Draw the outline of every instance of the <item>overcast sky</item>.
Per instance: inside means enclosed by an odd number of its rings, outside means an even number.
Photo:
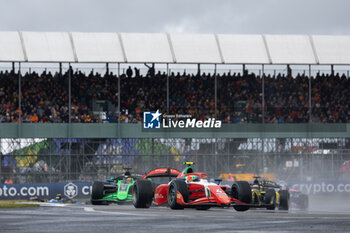
[[[344,0],[227,0],[95,0],[0,0],[0,30],[43,31],[123,32],[168,32],[201,33],[258,34],[350,34],[350,0]]]

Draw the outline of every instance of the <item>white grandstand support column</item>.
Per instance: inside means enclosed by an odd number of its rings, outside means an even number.
[[[166,86],[167,90],[167,115],[171,114],[169,112],[169,65],[167,62],[166,66],[167,72],[167,82]]]
[[[309,128],[308,132],[310,138],[311,135],[311,131],[310,133],[311,128],[312,118],[312,83],[311,64],[309,64],[309,81],[308,90],[308,94],[309,102],[308,100],[309,110]]]
[[[262,77],[261,75],[262,81],[262,105],[261,103],[262,109],[262,124],[264,125],[265,110],[265,106],[264,101],[265,103],[264,99],[265,101],[265,91],[264,87],[265,83],[264,85],[265,80],[264,79],[265,75],[264,70],[264,64],[262,64]],[[263,129],[264,131],[264,128]]]
[[[68,100],[69,116],[68,122],[69,124],[68,131],[69,129],[68,136],[70,139],[71,135],[71,72],[72,72],[71,68],[71,64],[69,62],[68,65],[68,98],[69,96]]]
[[[262,66],[262,156],[261,163],[259,163],[262,167],[263,168],[264,168],[265,158],[265,119],[264,121],[265,115],[265,87],[264,89],[265,83],[265,79],[264,81],[265,75],[264,68],[265,68],[263,63]],[[260,168],[259,170],[259,165],[257,168],[258,172],[259,175],[261,170]]]
[[[107,172],[109,178],[110,177],[111,163],[111,157],[112,153],[111,150],[108,150],[108,156],[109,154],[108,158],[109,162],[108,160],[108,168]],[[110,63],[106,62],[106,68],[105,77],[108,77],[109,73],[109,64]],[[118,133],[119,131],[119,124],[118,126]],[[109,146],[108,147],[109,149]]]
[[[72,146],[71,131],[72,133],[71,124],[71,76],[73,71],[71,67],[71,65],[69,62],[68,71],[68,86],[69,104],[68,102],[69,108],[69,122],[68,129],[69,147],[69,159],[71,162],[72,158]],[[68,165],[68,161],[67,159],[68,174],[68,178],[70,181],[71,177],[71,167],[72,166]]]
[[[120,63],[117,64],[117,68],[118,84],[118,107],[117,105],[118,111],[118,140],[120,137],[120,119],[121,113],[120,115],[121,107],[121,101],[120,84]]]
[[[311,124],[312,120],[312,78],[311,69],[311,65],[309,65],[309,121]]]
[[[19,63],[18,74],[18,81],[19,79],[18,86],[18,95],[19,93],[18,101],[19,117],[18,132],[18,136],[20,139],[21,135],[22,118],[21,113],[21,103],[22,99],[21,86],[22,79],[21,78],[21,64],[19,61],[18,65]]]
[[[214,82],[215,82],[214,87],[215,85],[214,90],[215,88],[214,93],[215,91],[214,96],[215,105],[214,108],[214,115],[216,119],[217,115],[217,64],[215,64],[214,67],[214,79],[215,77]]]
[[[309,102],[308,100],[309,114],[308,129],[308,133],[307,146],[312,146],[312,137],[311,133],[312,125],[312,72],[311,74],[312,70],[311,64],[309,64],[309,72],[308,76],[309,76],[308,90],[308,94]],[[303,169],[303,156],[301,160],[300,179],[303,179],[304,174]],[[312,156],[312,165],[313,163],[313,154]],[[313,174],[313,165],[312,167],[312,176]]]

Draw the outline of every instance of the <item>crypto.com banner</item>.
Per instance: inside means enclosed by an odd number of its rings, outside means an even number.
[[[74,198],[88,198],[90,195],[92,187],[92,183],[88,182],[78,182],[74,183],[47,183],[25,184],[0,184],[0,200],[12,200],[19,199],[24,200],[28,199],[32,197],[36,197],[44,199],[48,199],[55,198],[57,194],[61,194],[63,198],[73,199]]]
[[[334,182],[329,181],[325,182],[321,181],[317,182],[316,181],[314,182],[289,182],[291,188],[297,189],[307,194],[321,194],[332,193],[345,194],[349,195],[350,193],[350,181],[332,181]]]

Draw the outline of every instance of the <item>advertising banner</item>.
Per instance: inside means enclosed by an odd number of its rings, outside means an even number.
[[[333,193],[341,194],[345,194],[349,195],[350,193],[350,181],[322,181],[304,182],[297,182],[299,181],[291,182],[289,180],[288,185],[291,188],[297,189],[307,194],[335,194]]]
[[[92,186],[92,182],[77,182],[73,183],[51,183],[17,184],[0,184],[0,200],[26,200],[32,197],[37,197],[43,199],[48,199],[55,198],[57,194],[61,194],[63,198],[73,199],[74,198],[89,198],[91,192]]]

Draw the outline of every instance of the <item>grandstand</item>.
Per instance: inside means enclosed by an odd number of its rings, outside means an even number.
[[[349,179],[349,171],[341,167],[349,160],[350,140],[350,99],[349,92],[350,36],[291,35],[158,34],[112,33],[0,32],[0,60],[2,64],[0,74],[0,173],[4,179],[9,177],[17,182],[89,181],[119,172],[124,165],[132,166],[139,173],[157,166],[179,167],[184,160],[195,160],[199,167],[215,177],[223,173],[260,173],[267,172],[276,174],[284,179]],[[157,111],[168,114],[189,114],[198,119],[216,118],[224,122],[221,130],[188,131],[142,131],[143,111]],[[143,62],[148,65],[147,72],[142,72]],[[97,66],[104,68],[100,70],[92,69]],[[278,72],[274,67],[283,67]],[[327,72],[320,71],[326,66]]]

